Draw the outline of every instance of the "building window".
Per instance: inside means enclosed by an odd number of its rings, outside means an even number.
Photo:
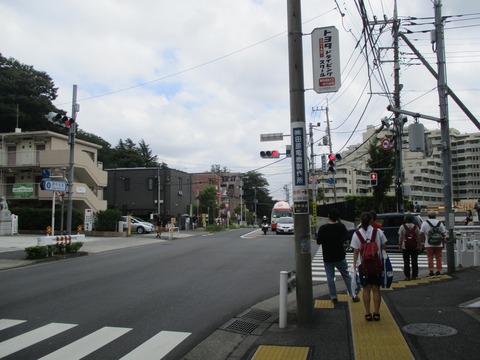
[[[153,190],[154,186],[154,180],[153,178],[149,178],[147,181],[147,187],[149,191]]]

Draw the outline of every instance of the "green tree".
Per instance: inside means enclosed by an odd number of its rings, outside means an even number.
[[[257,217],[265,215],[269,217],[272,209],[275,202],[269,194],[268,187],[269,183],[262,174],[255,171],[248,171],[243,178],[243,197],[247,207],[250,212],[255,212],[255,205],[256,203]]]
[[[373,187],[373,206],[376,211],[380,212],[384,212],[383,200],[393,182],[393,178],[396,160],[393,148],[386,150],[381,149],[378,142],[378,138],[369,144],[368,153],[370,157],[366,164],[373,170],[371,171],[377,173],[377,185]]]
[[[230,171],[225,165],[222,169],[221,165],[217,164],[213,164],[215,165],[211,165],[211,167],[210,172],[213,173],[221,175],[221,174],[225,173],[229,173]]]
[[[47,73],[36,70],[30,65],[23,64],[13,58],[5,58],[0,53],[0,132],[14,132],[15,128],[20,127],[25,131],[50,130],[58,132],[66,133],[65,129],[51,123],[44,117],[47,114],[51,111],[64,114],[65,112],[56,108],[51,102],[57,98],[57,90],[52,79]]]
[[[199,201],[200,205],[199,208],[201,213],[209,214],[210,222],[212,221],[212,217],[216,216],[218,208],[217,197],[217,191],[215,185],[206,185],[203,189],[199,194]]]

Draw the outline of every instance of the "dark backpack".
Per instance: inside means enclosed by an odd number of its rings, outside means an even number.
[[[403,225],[404,227],[406,232],[405,239],[405,249],[410,250],[416,249],[418,244],[417,241],[417,227],[414,223],[414,227],[410,228],[405,224]]]
[[[435,226],[431,224],[431,222],[427,220],[427,222],[430,226],[430,230],[428,232],[428,242],[430,245],[437,246],[442,244],[443,240],[443,235],[440,228],[440,222],[438,222]]]
[[[362,259],[362,263],[360,265],[360,273],[365,277],[379,277],[382,273],[382,263],[381,259],[379,255],[379,248],[375,240],[376,239],[377,229],[373,228],[372,232],[371,239],[364,239],[359,230],[355,231],[361,243],[361,247],[360,251]]]

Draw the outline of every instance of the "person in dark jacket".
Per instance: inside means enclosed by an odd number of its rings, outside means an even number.
[[[334,304],[338,302],[337,297],[335,281],[335,267],[340,273],[345,283],[347,291],[355,303],[359,301],[358,296],[352,291],[351,286],[352,281],[348,269],[348,265],[346,259],[346,255],[344,247],[344,241],[346,237],[347,230],[345,226],[340,220],[339,212],[337,208],[332,208],[328,215],[328,222],[320,227],[317,234],[317,244],[322,246],[324,264],[327,277],[327,282],[331,299]]]

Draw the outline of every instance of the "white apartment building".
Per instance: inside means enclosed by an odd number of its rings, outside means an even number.
[[[413,152],[409,150],[408,137],[408,127],[403,137],[402,156],[402,161],[404,177],[404,195],[405,199],[413,202],[417,201],[421,206],[443,206],[443,175],[441,151],[441,129],[425,130],[426,135],[431,142],[431,156],[427,157],[423,152]],[[475,201],[480,198],[480,132],[467,134],[463,134],[455,129],[450,129],[452,156],[452,185],[454,204],[458,209],[472,209]],[[366,132],[362,134],[362,145],[351,146],[342,154],[343,160],[337,161],[335,178],[336,198],[337,202],[343,201],[347,195],[371,195],[370,176],[371,171],[367,166],[369,139],[377,141],[380,147],[380,141],[388,134],[385,130],[375,135],[375,126],[368,126]],[[330,174],[323,174],[319,176],[318,186],[324,189],[326,203],[334,203],[334,186],[326,181],[334,176]],[[393,182],[388,195],[395,195],[394,182]],[[316,172],[321,174],[321,169]]]

